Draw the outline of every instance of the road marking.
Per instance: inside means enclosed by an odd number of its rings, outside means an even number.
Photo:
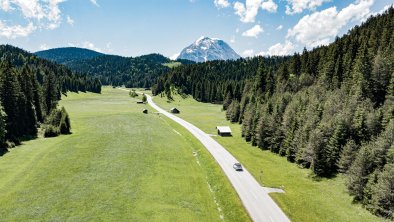
[[[174,129],[173,130],[174,132],[179,135],[181,136],[183,135]]]

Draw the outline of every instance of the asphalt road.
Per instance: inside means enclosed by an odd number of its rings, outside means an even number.
[[[151,96],[147,95],[147,99],[150,106],[151,106],[159,112],[181,125],[191,132],[207,149],[212,155],[218,163],[226,175],[238,194],[243,204],[253,221],[260,222],[283,222],[290,221],[289,219],[267,193],[275,191],[275,189],[266,188],[261,186],[249,172],[245,169],[242,171],[235,171],[233,168],[233,164],[239,161],[233,156],[222,146],[207,134],[192,124],[162,109],[154,103]]]

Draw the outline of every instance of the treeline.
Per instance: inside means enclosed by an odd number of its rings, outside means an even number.
[[[171,86],[175,86],[177,90],[181,93],[192,95],[197,100],[203,102],[220,102],[225,101],[226,104],[233,98],[240,100],[246,80],[256,75],[256,71],[260,63],[264,64],[268,67],[270,67],[270,75],[274,72],[280,64],[288,58],[284,57],[272,57],[268,58],[258,57],[247,59],[240,59],[236,61],[212,61],[204,63],[200,63],[180,66],[175,68],[165,75],[163,75],[158,79],[156,84],[151,88],[154,95],[161,93],[165,93],[167,97],[171,99]]]
[[[151,87],[158,77],[168,72],[171,69],[162,64],[170,62],[168,58],[158,54],[147,55],[133,58],[110,55],[104,55],[89,59],[79,60],[75,60],[66,64],[71,70],[78,72],[85,73],[91,76],[97,77],[105,85],[121,86],[124,85],[127,87],[132,88],[140,87],[147,88]]]
[[[21,140],[37,137],[37,129],[40,124],[51,125],[56,128],[59,127],[59,133],[70,133],[70,127],[68,113],[63,108],[58,111],[57,105],[62,93],[67,93],[67,91],[89,91],[101,93],[101,84],[98,80],[79,74],[75,74],[63,66],[57,65],[51,62],[41,59],[27,52],[15,47],[8,45],[0,45],[0,149],[1,153],[6,152],[8,146],[19,144]],[[53,121],[48,117],[60,112],[60,121]]]
[[[224,91],[220,82],[232,81],[231,73],[217,73],[219,79],[213,87],[221,93],[227,118],[231,121],[240,123],[242,127],[242,136],[254,145],[286,157],[290,161],[311,169],[318,176],[330,177],[339,172],[347,174],[347,186],[350,194],[354,196],[354,200],[360,202],[374,214],[393,219],[394,201],[394,55],[394,10],[391,6],[385,13],[370,18],[360,26],[354,28],[341,38],[337,38],[334,43],[295,55],[276,66],[268,65],[265,59],[260,59],[259,64],[253,68],[254,76],[245,81],[241,96],[237,95],[237,90]],[[161,79],[156,86],[156,93],[165,92],[164,84],[173,84],[178,87],[187,86],[181,90],[188,93],[193,92],[192,84],[187,85],[176,82],[184,76],[204,76],[203,69],[192,66],[187,69],[189,73],[178,73],[172,72]],[[209,102],[216,101],[208,99],[202,100],[197,94],[192,94],[196,99]],[[237,62],[221,64],[231,66]],[[206,63],[206,70],[211,65]]]
[[[58,63],[59,64],[66,65],[67,67],[67,64],[82,60],[89,59],[105,55],[105,54],[101,53],[91,50],[82,48],[72,47],[66,47],[64,48],[57,48],[41,51],[34,53],[36,55],[41,58]]]

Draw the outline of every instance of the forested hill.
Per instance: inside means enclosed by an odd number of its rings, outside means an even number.
[[[171,85],[201,101],[212,102],[223,99],[223,108],[227,110],[227,117],[230,121],[241,123],[243,137],[254,145],[281,155],[303,167],[311,168],[313,173],[319,176],[332,176],[339,172],[347,174],[347,186],[350,194],[375,214],[393,219],[394,199],[394,27],[394,10],[391,6],[385,13],[370,18],[360,26],[354,28],[330,45],[317,48],[311,51],[304,50],[302,54],[296,54],[280,63],[270,63],[271,58],[252,59],[247,61],[226,62],[216,66],[214,62],[180,67],[159,79],[154,88],[154,94],[165,92],[171,97]],[[240,84],[237,76],[247,75],[248,80]]]
[[[0,45],[0,155],[6,146],[6,141],[17,144],[21,139],[35,137],[37,134],[37,128],[41,123],[45,123],[51,115],[52,111],[57,110],[57,103],[61,96],[69,91],[88,91],[101,93],[101,84],[99,80],[88,76],[74,73],[65,67],[43,59],[38,58],[34,55],[23,50],[9,45]],[[64,109],[62,113],[59,111],[60,116],[67,117]]]
[[[153,83],[155,83],[158,77],[170,71],[169,67],[165,66],[166,63],[171,63],[171,60],[159,54],[151,54],[138,57],[125,57],[113,55],[107,55],[98,53],[90,50],[77,48],[59,48],[61,49],[56,49],[38,52],[35,54],[40,57],[46,58],[64,65],[74,71],[87,74],[99,78],[104,85],[111,85],[118,86],[125,85],[128,87],[151,87]],[[180,60],[181,63],[189,63],[189,61]]]
[[[38,57],[52,61],[61,64],[66,65],[73,62],[81,60],[94,58],[96,57],[103,56],[104,54],[91,50],[82,48],[70,47],[66,47],[64,48],[58,48],[41,51],[35,53]]]

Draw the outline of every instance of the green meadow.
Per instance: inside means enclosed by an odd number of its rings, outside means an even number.
[[[184,119],[192,123],[207,133],[212,134],[216,134],[215,127],[221,125],[229,125],[233,132],[233,137],[213,137],[238,159],[254,176],[263,186],[272,187],[283,187],[286,193],[284,194],[270,194],[273,198],[280,206],[292,221],[313,222],[311,221],[322,222],[346,222],[382,221],[384,220],[372,215],[359,204],[352,203],[352,197],[346,192],[345,175],[340,175],[330,179],[314,177],[309,169],[301,169],[296,164],[290,163],[284,158],[268,151],[264,151],[251,145],[242,139],[240,125],[236,124],[232,124],[225,119],[225,113],[220,105],[198,102],[190,97],[183,98],[178,95],[173,95],[173,101],[168,101],[165,97],[157,96],[153,98],[154,102],[163,108],[168,109],[175,107],[179,108],[180,112],[179,116]]]
[[[127,91],[105,87],[102,94],[82,93],[78,94],[70,93],[60,103],[70,114],[73,134],[47,139],[41,138],[24,143],[0,158],[0,221],[224,221],[246,221],[250,220],[235,192],[213,159],[199,142],[180,126],[157,114],[146,105],[136,105],[136,99],[130,98]],[[149,109],[149,114],[142,114],[142,108]]]

